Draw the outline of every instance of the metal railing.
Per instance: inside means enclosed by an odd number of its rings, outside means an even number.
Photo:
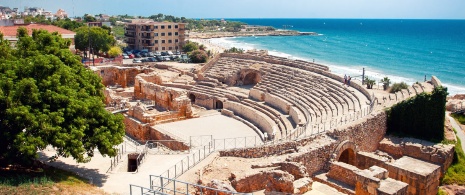
[[[141,186],[130,184],[130,195],[140,195],[165,195],[165,194],[158,191],[147,188]]]
[[[140,167],[140,166],[143,162],[145,159],[148,149],[148,144],[146,143],[144,148],[139,154],[136,160],[137,166],[134,172],[138,173],[137,172],[139,171]]]
[[[117,149],[116,148],[117,152],[116,156],[111,159],[111,163],[110,167],[107,171],[107,174],[109,171],[113,171],[113,170],[120,162],[123,158],[123,156],[126,152],[126,151],[123,145],[121,145],[121,149]]]
[[[185,195],[194,194],[213,194],[217,195],[221,193],[221,194],[242,195],[251,195],[254,193],[242,193],[223,190],[195,184],[181,181],[169,178],[164,177],[162,176],[150,175],[150,188],[151,192],[156,192],[160,194],[181,194]]]
[[[197,149],[196,151],[191,154],[190,154],[161,174],[160,175],[161,177],[172,178],[174,178],[173,179],[178,177],[196,165],[215,151],[213,149],[211,146],[211,142],[209,145],[206,145],[201,148]]]
[[[256,136],[250,136],[248,137],[226,138],[224,139],[214,139],[212,145],[214,151],[232,149],[239,148],[243,148],[254,147],[258,145],[263,145],[263,143],[260,137]]]

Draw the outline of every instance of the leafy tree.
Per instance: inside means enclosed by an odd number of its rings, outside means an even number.
[[[83,51],[89,48],[89,44],[92,49],[93,47],[93,52],[107,52],[115,43],[116,42],[113,36],[108,34],[108,31],[102,28],[98,27],[81,27],[77,29],[76,30],[75,43],[75,47],[78,49]],[[90,37],[90,45],[89,42],[89,35]]]
[[[183,52],[191,52],[195,50],[198,50],[199,48],[198,44],[194,42],[188,41],[182,48]]]
[[[201,50],[194,50],[196,51],[192,51],[189,55],[189,57],[193,63],[205,63],[207,61],[208,57],[207,53],[205,51]]]
[[[114,146],[122,142],[124,131],[123,117],[119,115],[114,115],[104,110],[103,97],[103,86],[99,77],[90,70],[83,67],[78,56],[72,54],[69,49],[70,40],[62,39],[60,35],[42,30],[34,30],[31,38],[25,28],[20,28],[17,33],[18,41],[15,47],[11,47],[7,41],[0,35],[0,93],[0,160],[4,163],[28,164],[38,157],[38,150],[44,150],[49,144],[57,149],[56,156],[72,157],[78,162],[88,162],[93,155],[95,148],[103,155],[114,156],[117,152]]]
[[[84,22],[96,22],[96,18],[94,16],[87,14],[85,14],[83,20],[84,18]]]
[[[117,46],[113,46],[113,48],[112,46],[108,52],[109,56],[112,57],[116,57],[122,54],[122,50],[121,48]]]
[[[115,26],[117,21],[117,18],[116,18],[112,16],[109,18],[109,20],[112,26]]]

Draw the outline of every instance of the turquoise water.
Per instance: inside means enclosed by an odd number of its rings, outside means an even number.
[[[435,74],[448,88],[450,94],[465,93],[465,20],[398,20],[336,19],[233,19],[256,25],[267,25],[283,30],[285,24],[288,29],[306,32],[317,32],[320,36],[262,37],[243,37],[214,39],[212,42],[228,47],[234,46],[246,49],[264,49],[269,50],[270,54],[295,59],[302,59],[324,64],[329,66],[332,71],[339,74],[346,74],[356,77],[361,75],[361,71],[364,67],[368,76],[379,80],[386,75],[396,82],[403,81],[409,83],[423,81],[426,75],[428,81]]]

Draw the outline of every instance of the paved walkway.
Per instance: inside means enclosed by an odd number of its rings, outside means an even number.
[[[452,126],[456,131],[456,134],[461,141],[462,150],[465,151],[465,135],[459,124],[457,123],[453,117],[451,117],[449,112],[446,112],[446,114],[449,119]]]

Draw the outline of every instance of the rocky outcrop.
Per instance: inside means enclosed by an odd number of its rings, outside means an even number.
[[[266,177],[266,184],[265,193],[270,192],[276,192],[293,193],[294,191],[294,186],[293,184],[294,180],[294,176],[286,172],[278,170],[273,170],[275,171],[269,171],[265,173]]]
[[[208,187],[220,190],[220,191],[213,190],[209,189],[206,189],[203,193],[203,194],[210,195],[226,195],[231,194],[227,192],[237,192],[231,185],[229,181],[221,181],[216,179],[212,179],[210,183],[207,184]]]

